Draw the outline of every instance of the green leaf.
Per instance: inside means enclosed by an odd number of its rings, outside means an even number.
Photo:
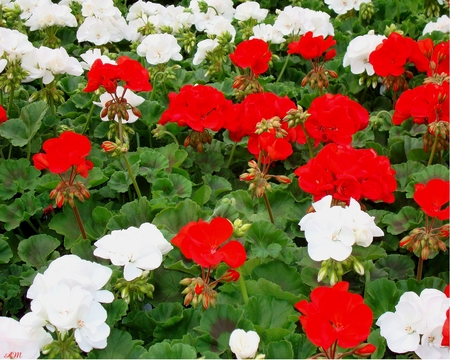
[[[6,236],[0,235],[0,264],[8,264],[9,260],[13,257],[13,253],[8,243],[5,239],[8,239],[5,237]]]
[[[396,172],[396,177],[398,185],[397,191],[402,191],[402,192],[406,191],[406,187],[409,180],[410,180],[410,176],[423,170],[425,167],[424,165],[415,161],[408,161],[405,163],[392,165],[392,167]]]
[[[139,175],[143,176],[149,183],[153,183],[157,179],[158,173],[166,170],[169,166],[169,161],[165,155],[155,150],[151,149],[146,149],[140,153],[140,160]]]
[[[409,181],[406,187],[406,198],[413,198],[414,192],[415,192],[414,188],[415,184],[419,183],[424,184],[428,183],[429,180],[436,179],[441,179],[448,182],[449,174],[449,170],[446,166],[438,164],[427,166],[421,171],[411,175],[411,181]]]
[[[414,271],[415,265],[413,260],[406,255],[396,254],[391,254],[386,257],[377,261],[375,265],[378,269],[382,269],[388,272],[390,279],[397,280],[402,280],[414,276]]]
[[[258,295],[267,295],[279,300],[284,300],[290,303],[293,306],[303,298],[291,292],[283,291],[279,285],[273,282],[267,280],[263,278],[259,278],[257,281],[253,280],[246,280],[245,282],[247,290],[249,296]],[[221,291],[221,296],[223,294]]]
[[[169,163],[169,165],[167,169],[168,172],[171,172],[173,167],[179,167],[185,160],[188,156],[188,155],[187,151],[183,149],[179,149],[179,146],[173,143],[170,144],[165,146],[166,147],[156,149],[156,151],[162,154],[168,159]]]
[[[2,185],[0,188],[0,199],[7,200],[11,198],[19,192],[23,194],[25,190],[34,190],[37,186],[40,173],[34,166],[30,166],[30,162],[26,159],[22,158],[23,159],[7,160],[2,160],[0,163],[0,182]]]
[[[367,340],[367,342],[375,346],[376,347],[376,351],[371,355],[371,359],[381,359],[385,358],[384,354],[386,350],[386,339],[380,335],[380,333],[381,329],[378,328],[371,332]]]
[[[140,199],[137,199],[122,206],[118,215],[113,216],[108,222],[106,227],[110,230],[116,230],[125,229],[132,226],[138,227],[144,223],[152,221],[154,215],[152,211],[152,208],[150,203],[145,196]]]
[[[114,191],[121,193],[123,193],[127,192],[129,188],[132,183],[132,180],[127,171],[115,171],[111,177],[108,182],[108,187]]]
[[[18,254],[23,261],[29,265],[34,267],[38,269],[42,267],[46,266],[49,260],[50,256],[54,251],[60,244],[60,241],[48,235],[44,234],[35,235],[23,240],[19,243],[18,250]]]
[[[8,205],[2,204],[0,206],[0,221],[5,223],[4,227],[8,231],[17,228],[24,221],[28,220],[32,216],[38,211],[42,209],[42,207],[38,199],[35,197],[34,192],[27,192],[20,198],[15,199],[13,203]]]
[[[383,218],[382,222],[387,225],[388,225],[387,230],[391,235],[397,235],[407,231],[414,228],[419,227],[421,223],[423,218],[423,214],[421,211],[410,206],[406,206],[401,209],[399,213],[394,213],[386,214]]]
[[[366,285],[366,293],[364,301],[372,310],[374,315],[374,319],[378,319],[383,313],[390,311],[394,311],[395,307],[396,306],[401,295],[401,292],[397,288],[395,282],[384,278],[380,278],[373,281]]]
[[[202,176],[202,178],[204,182],[204,184],[210,187],[212,191],[211,201],[213,202],[217,200],[219,196],[225,192],[228,192],[232,190],[232,187],[229,181],[222,177],[215,175],[205,174],[207,175]]]
[[[154,270],[154,275],[155,283],[154,281],[155,290],[152,301],[152,305],[157,305],[164,302],[178,302],[182,303],[184,295],[181,294],[183,288],[180,284],[181,280],[187,277],[184,273],[178,271],[172,270],[168,270],[161,266],[158,269]]]
[[[187,199],[180,202],[177,206],[168,208],[162,211],[156,215],[153,221],[154,225],[163,227],[171,233],[173,234],[177,234],[183,226],[190,222],[195,221],[199,221],[201,212],[200,208],[197,203],[189,199]]]
[[[170,321],[163,323],[157,325],[153,333],[154,338],[162,341],[166,339],[181,339],[188,334],[194,337],[198,337],[198,332],[193,329],[197,328],[200,324],[200,319],[202,315],[199,311],[192,308],[187,309],[183,309],[181,315],[174,318],[170,318]],[[181,302],[177,304],[181,304]]]
[[[291,343],[285,340],[281,340],[281,341],[274,342],[270,342],[267,347],[267,350],[265,354],[266,358],[273,359],[277,358],[278,359],[293,359],[294,357],[293,353],[294,355],[293,347]]]
[[[352,255],[358,258],[358,260],[365,260],[363,261],[375,260],[386,257],[387,255],[386,251],[384,249],[377,245],[372,244],[368,247],[356,246],[353,246]]]
[[[286,301],[276,299],[270,296],[262,295],[258,295],[250,298],[247,304],[247,308],[245,314],[245,318],[251,321],[256,325],[263,329],[285,328],[289,330],[298,319],[298,314],[294,309],[292,305]]]
[[[210,200],[212,192],[212,189],[207,185],[202,185],[200,188],[196,189],[193,196],[192,195],[192,200],[196,202],[197,204],[201,206],[205,204]]]
[[[47,104],[43,101],[38,101],[25,106],[21,110],[19,118],[14,119],[10,119],[0,127],[0,135],[10,140],[11,144],[14,146],[22,147],[29,143],[41,126],[44,117],[48,108]]]
[[[425,289],[430,288],[439,290],[444,291],[447,284],[444,280],[436,277],[427,277],[418,282],[416,279],[412,278],[405,280],[398,281],[396,284],[398,289],[403,292],[412,291],[419,295]]]
[[[123,331],[113,328],[107,340],[107,345],[105,349],[94,349],[90,352],[88,354],[87,358],[92,359],[135,359],[139,358],[142,354],[146,353],[146,349],[141,345],[143,341],[137,340],[133,340],[131,336],[128,332]]]
[[[197,352],[195,348],[189,345],[180,343],[172,345],[166,342],[163,342],[150,346],[148,352],[141,355],[140,359],[197,359]]]
[[[214,172],[219,172],[225,164],[224,156],[219,152],[204,151],[201,153],[195,153],[193,157],[195,162],[199,167],[203,175],[204,174],[211,174]]]
[[[142,117],[140,119],[143,123],[149,127],[151,127],[157,123],[165,109],[165,107],[164,107],[156,101],[152,101],[146,100],[140,105],[139,104],[139,109],[142,113]]]
[[[126,302],[124,300],[120,299],[116,299],[111,303],[103,304],[104,307],[107,311],[107,316],[106,323],[111,327],[112,327],[127,314],[128,306]]]
[[[289,334],[284,338],[291,343],[293,350],[293,354],[292,359],[308,359],[316,353],[317,347],[311,343],[305,334],[293,333],[295,334]]]
[[[280,230],[275,228],[273,224],[263,221],[259,221],[252,224],[246,235],[246,237],[251,244],[251,252],[248,256],[248,258],[252,258],[257,257],[261,258],[270,257],[276,258],[281,252],[282,248],[288,244],[289,240],[287,234]]]
[[[84,109],[89,107],[92,106],[92,94],[88,93],[79,93],[72,95],[70,98],[71,100],[75,105],[78,109]]]
[[[174,190],[177,196],[181,198],[183,198],[190,197],[192,193],[192,183],[187,179],[184,176],[176,174],[169,174],[169,178],[172,182],[174,186]]]

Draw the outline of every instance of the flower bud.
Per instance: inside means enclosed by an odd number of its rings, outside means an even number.
[[[357,347],[354,351],[354,354],[360,356],[368,356],[375,352],[376,351],[376,347],[374,345],[370,344],[361,344],[361,345]]]
[[[228,269],[226,273],[220,278],[221,281],[228,282],[234,282],[238,280],[240,276],[240,273],[237,271],[233,269]]]
[[[320,269],[318,274],[317,281],[320,282],[325,279],[328,275],[328,267],[321,267],[321,269]]]
[[[364,266],[355,258],[354,257],[353,264],[353,268],[355,272],[362,276],[365,272]]]

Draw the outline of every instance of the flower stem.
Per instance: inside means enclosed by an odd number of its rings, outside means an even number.
[[[268,198],[266,193],[264,191],[263,196],[263,198],[269,215],[270,221],[273,223],[271,224],[275,224],[271,208]]]
[[[169,135],[174,141],[176,145],[179,145],[179,143],[177,139],[174,134],[169,131],[164,131],[164,134]]]
[[[241,270],[240,273],[240,274],[238,282],[239,282],[240,289],[244,302],[244,304],[247,304],[248,302],[248,295],[246,287],[242,274]]]
[[[429,160],[427,166],[430,166],[432,164],[433,160],[434,157],[436,152],[438,139],[438,132],[436,128],[435,132],[435,136]]]
[[[13,103],[15,87],[14,88],[14,83],[11,87],[9,95],[9,100],[7,110],[8,117],[11,117],[11,112]]]
[[[276,81],[276,83],[280,81],[282,77],[287,66],[287,64],[290,58],[290,54],[288,54],[286,58],[285,62],[281,71]]]
[[[133,183],[134,187],[139,199],[142,197],[139,187],[136,181],[135,177],[133,173],[129,162],[125,154],[123,154],[123,157],[130,177]]]
[[[88,114],[88,116],[85,124],[82,130],[81,134],[84,134],[86,131],[92,117],[92,114],[96,105],[93,103]]]
[[[230,154],[226,167],[228,169],[230,167],[231,163],[232,160],[237,146],[237,142],[234,142],[233,146],[231,150]]]
[[[416,280],[419,282],[421,281],[423,268],[423,260],[422,256],[419,256],[419,258],[417,270]]]
[[[314,158],[314,152],[310,141],[310,137],[304,124],[305,123],[301,123],[301,126],[303,131],[305,135],[306,141],[307,146],[309,151],[310,159]]]
[[[75,217],[77,221],[78,226],[80,229],[83,239],[87,240],[87,236],[81,219],[76,203],[74,203],[72,207]]]

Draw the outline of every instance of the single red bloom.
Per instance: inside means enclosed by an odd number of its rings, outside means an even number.
[[[211,86],[205,85],[186,85],[181,88],[179,93],[169,93],[169,107],[162,115],[158,123],[163,125],[169,122],[175,122],[180,126],[188,126],[192,129],[199,132],[204,132],[206,128],[215,131],[220,130],[223,126],[225,119],[225,115],[232,106],[232,102],[226,99],[223,93]]]
[[[288,54],[297,54],[308,60],[309,60],[323,56],[325,61],[330,60],[337,54],[335,49],[327,50],[337,42],[333,39],[333,36],[329,36],[325,39],[322,35],[314,37],[312,32],[306,32],[298,41],[292,42],[288,45]]]
[[[215,267],[222,261],[231,267],[236,268],[241,266],[246,261],[246,254],[245,249],[239,241],[235,240],[227,241],[231,236],[233,232],[233,227],[230,221],[225,218],[218,217],[213,219],[210,223],[202,221],[189,223],[182,228],[179,233],[171,241],[173,245],[178,246],[185,257],[192,260],[203,267]]]
[[[98,90],[102,85],[108,93],[116,93],[117,83],[122,77],[122,72],[120,68],[116,65],[112,64],[103,64],[102,59],[96,59],[92,65],[91,68],[87,74],[88,80],[87,85],[83,91],[86,92],[93,92]]]
[[[1,105],[0,107],[0,124],[8,120],[7,114],[5,110]]]
[[[88,176],[88,172],[93,166],[92,162],[86,159],[91,149],[91,145],[89,140],[86,136],[75,133],[71,131],[65,131],[57,138],[53,138],[45,141],[43,145],[43,149],[45,153],[39,153],[34,155],[33,158],[34,166],[39,170],[48,169],[51,173],[60,174],[65,172],[73,166],[75,166],[77,173],[86,178]]]
[[[269,49],[268,44],[263,40],[254,38],[254,39],[244,41],[237,45],[234,53],[230,54],[230,58],[233,64],[241,68],[249,68],[257,76],[263,73],[268,70],[270,59],[271,61],[272,54]]]
[[[348,292],[349,283],[345,282],[338,282],[332,287],[327,287],[323,286],[314,289],[310,294],[311,302],[303,300],[294,305],[296,309],[301,312],[300,321],[305,332],[309,340],[314,344],[321,347],[326,351],[337,341],[337,345],[344,348],[351,348],[357,346],[369,336],[373,318],[373,313],[369,306],[363,303],[363,298],[359,295]]]
[[[139,61],[131,59],[126,56],[122,56],[117,59],[117,65],[122,73],[121,80],[125,81],[124,89],[129,89],[133,91],[151,91],[152,87],[150,83],[149,74],[146,68],[141,65]]]
[[[450,217],[449,206],[443,209],[441,208],[445,205],[448,204],[450,196],[450,181],[446,181],[439,179],[433,179],[428,181],[426,185],[419,183],[415,185],[415,192],[413,197],[416,202],[427,215],[432,217],[436,217],[441,220],[448,220]]]
[[[264,132],[259,135],[254,135],[249,138],[248,144],[248,148],[249,152],[253,154],[258,159],[261,153],[262,157],[261,159],[262,163],[269,163],[272,161],[282,160],[286,160],[293,152],[292,145],[284,138],[277,138],[274,133],[270,132]]]

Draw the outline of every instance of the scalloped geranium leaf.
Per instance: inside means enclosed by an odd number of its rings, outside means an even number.
[[[387,225],[387,231],[393,235],[397,235],[405,232],[409,230],[420,226],[422,222],[423,216],[422,211],[411,206],[404,206],[398,213],[394,213],[386,214],[383,218],[382,222]]]
[[[205,204],[210,200],[212,192],[212,189],[207,185],[202,185],[202,186],[195,190],[192,199],[194,201],[201,206]]]
[[[183,226],[190,222],[199,220],[201,216],[201,210],[197,203],[189,199],[186,199],[178,204],[177,206],[168,208],[165,209],[156,215],[153,221],[154,225],[163,227],[174,235],[178,233]]]
[[[414,192],[415,192],[414,188],[415,184],[420,183],[425,184],[429,181],[433,179],[441,179],[447,181],[449,178],[449,170],[446,166],[439,164],[428,166],[421,171],[411,175],[411,181],[409,181],[406,187],[406,198],[413,198]]]
[[[446,286],[448,285],[444,280],[436,277],[427,277],[418,282],[416,279],[412,278],[405,280],[398,281],[396,284],[398,289],[403,292],[412,291],[419,295],[424,289],[429,288],[436,289],[444,292]]]
[[[139,106],[139,110],[141,111],[142,115],[139,120],[149,127],[154,125],[157,123],[165,109],[159,102],[155,101],[152,101],[146,100],[140,105]]]
[[[220,152],[203,151],[203,152],[194,154],[193,158],[195,162],[199,167],[203,174],[211,174],[214,172],[219,172],[222,168],[225,162],[224,157]]]
[[[138,310],[134,310],[127,313],[125,312],[126,316],[121,320],[121,324],[125,325],[130,333],[131,333],[133,337],[138,337],[142,335],[140,334],[145,334],[145,337],[151,336],[156,326],[155,322],[151,317],[151,311]]]
[[[154,345],[150,346],[147,352],[141,355],[140,359],[197,359],[197,352],[195,348],[189,345],[185,344],[178,343],[172,345],[167,342],[162,342]]]
[[[274,358],[283,359],[293,359],[294,357],[294,353],[292,344],[289,341],[285,340],[280,340],[282,341],[271,342],[266,346],[266,350],[265,352],[266,358],[271,359],[276,359]]]
[[[173,319],[172,322],[178,322],[182,317],[181,315],[183,310],[183,306],[179,303],[161,303],[152,310],[151,315],[152,319],[158,324],[166,324],[169,319]]]
[[[181,339],[188,334],[192,335],[194,337],[198,336],[198,332],[193,330],[200,325],[200,320],[203,314],[197,310],[192,308],[187,309],[183,309],[182,316],[176,322],[171,317],[169,321],[164,323],[158,324],[153,332],[153,336],[157,339],[161,341],[168,339]]]
[[[35,235],[23,240],[19,243],[18,250],[18,254],[23,261],[29,265],[39,269],[40,268],[47,265],[51,254],[55,251],[57,247],[61,244],[59,240],[55,238],[45,234],[38,234],[40,235]]]
[[[391,254],[386,257],[377,261],[375,265],[377,268],[382,269],[388,272],[390,279],[395,280],[402,280],[414,276],[414,271],[415,265],[413,260],[409,257],[405,255],[397,254]]]
[[[160,303],[167,302],[183,302],[184,295],[181,294],[183,287],[179,284],[181,280],[187,277],[185,273],[173,270],[168,270],[161,266],[154,270],[154,281],[155,291],[153,295],[152,304],[156,306]]]
[[[20,147],[24,146],[29,143],[41,126],[43,118],[45,117],[48,107],[45,101],[38,101],[33,103],[29,104],[22,108],[19,118],[14,119],[10,119],[0,127],[0,135],[4,137],[10,141],[12,145]]]
[[[118,329],[113,328],[107,340],[107,345],[105,349],[94,349],[88,353],[87,358],[92,359],[135,359],[139,358],[142,354],[146,353],[146,349],[142,345],[143,341],[139,340],[133,340],[131,336],[128,332],[122,331]]]
[[[168,178],[160,178],[155,180],[152,184],[151,190],[153,199],[168,198],[168,199],[172,198],[175,194],[175,191],[173,182]]]
[[[173,184],[175,193],[178,197],[183,198],[190,197],[192,193],[192,184],[190,180],[181,175],[172,173],[173,174],[169,174],[169,178],[172,182]]]
[[[200,320],[200,325],[195,328],[196,331],[210,335],[213,340],[211,344],[217,347],[218,352],[222,352],[229,348],[229,338],[232,331],[236,329],[239,321],[243,318],[244,312],[242,309],[237,309],[230,305],[226,304],[217,304],[215,308],[211,307],[204,311]]]
[[[375,260],[386,257],[387,255],[386,251],[384,249],[377,245],[372,244],[368,247],[364,247],[355,245],[354,247],[353,245],[352,255],[358,258],[366,261],[371,260]]]
[[[228,192],[232,190],[232,187],[230,182],[224,178],[216,175],[205,174],[207,175],[202,176],[205,185],[207,185],[211,188],[212,192],[211,197],[211,201],[213,202],[217,200],[219,196],[225,192]]]
[[[103,304],[104,307],[107,311],[107,316],[106,323],[111,327],[112,327],[127,314],[128,306],[128,305],[124,300],[120,299],[115,299],[112,303]]]
[[[108,181],[108,177],[104,175],[103,171],[98,167],[94,167],[89,171],[88,178],[84,181],[82,182],[87,183],[87,184],[89,188],[95,187],[104,183]]]
[[[120,210],[118,215],[114,215],[107,223],[107,228],[110,230],[116,230],[125,229],[132,226],[138,227],[143,223],[152,221],[154,214],[152,210],[152,206],[145,196],[141,198],[124,204]]]
[[[375,346],[376,348],[375,352],[371,355],[372,360],[373,359],[381,359],[385,358],[384,356],[386,349],[386,339],[382,336],[380,334],[381,329],[378,328],[373,331],[370,334],[367,340],[367,343],[369,343]]]
[[[148,182],[152,183],[156,180],[159,173],[165,171],[169,166],[169,161],[166,156],[159,152],[153,149],[146,149],[139,154],[140,158],[139,175],[145,177]]]
[[[2,235],[0,235],[0,264],[7,264],[12,257],[13,257],[13,253],[7,241],[6,241],[8,238]]]
[[[112,174],[112,175],[108,182],[108,187],[114,191],[121,193],[123,193],[127,192],[129,188],[132,183],[132,179],[130,177],[128,172],[124,171],[117,171]]]
[[[364,301],[372,310],[374,315],[374,319],[378,319],[383,313],[390,311],[394,311],[395,307],[396,306],[401,295],[401,291],[398,290],[394,281],[389,280],[385,278],[381,278],[370,282],[371,283],[366,284],[366,293]]]
[[[311,343],[305,334],[293,333],[295,334],[290,334],[285,337],[285,340],[289,341],[292,345],[293,351],[293,359],[307,359],[316,353],[317,347]]]
[[[269,257],[275,258],[280,255],[281,251],[290,241],[286,233],[276,228],[271,222],[259,221],[252,224],[246,235],[247,240],[251,243],[251,253],[247,255],[249,258],[258,257],[262,258]]]
[[[249,296],[258,295],[268,295],[273,297],[279,300],[284,300],[290,303],[292,306],[303,298],[307,299],[306,298],[287,291],[283,291],[279,285],[273,282],[267,280],[263,278],[259,278],[257,281],[253,280],[246,280],[245,282],[247,290]]]
[[[281,328],[290,329],[294,322],[298,321],[298,312],[295,311],[293,306],[287,301],[275,299],[274,297],[266,295],[257,295],[250,298],[247,304],[247,308],[245,313],[245,317],[260,327],[267,329]]]
[[[234,206],[239,212],[243,214],[244,217],[248,219],[255,214],[255,209],[256,203],[252,200],[251,196],[248,191],[244,190],[238,190],[230,193],[224,196],[221,200],[222,202],[227,201],[224,199],[228,199],[230,204]]]
[[[6,223],[4,226],[7,231],[12,230],[20,226],[22,222],[27,220],[37,212],[42,209],[42,207],[38,199],[35,197],[34,192],[27,192],[21,197],[15,199],[13,203],[8,205],[4,204],[0,204],[0,222]]]
[[[23,158],[22,159],[8,160],[4,160],[0,162],[0,182],[2,185],[0,188],[0,198],[3,200],[7,200],[11,198],[19,192],[23,193],[26,190],[34,190],[38,184],[39,180],[38,180],[40,173],[34,166],[30,166],[30,163],[27,159]]]
[[[402,192],[406,191],[407,184],[410,179],[410,175],[417,173],[423,170],[425,167],[424,165],[418,162],[409,160],[405,163],[392,165],[392,167],[396,172],[396,177],[398,185],[397,191],[401,191]]]
[[[168,172],[171,172],[173,167],[178,167],[185,161],[188,156],[188,155],[187,151],[183,149],[179,149],[179,145],[172,143],[164,147],[156,149],[156,151],[162,154],[168,159],[169,163],[169,165],[167,169]]]
[[[252,279],[257,280],[262,278],[279,285],[283,291],[289,292],[300,295],[301,294],[308,296],[310,292],[308,287],[303,282],[297,268],[289,265],[282,261],[278,260],[274,260],[267,263],[264,263],[254,268],[252,274]]]

